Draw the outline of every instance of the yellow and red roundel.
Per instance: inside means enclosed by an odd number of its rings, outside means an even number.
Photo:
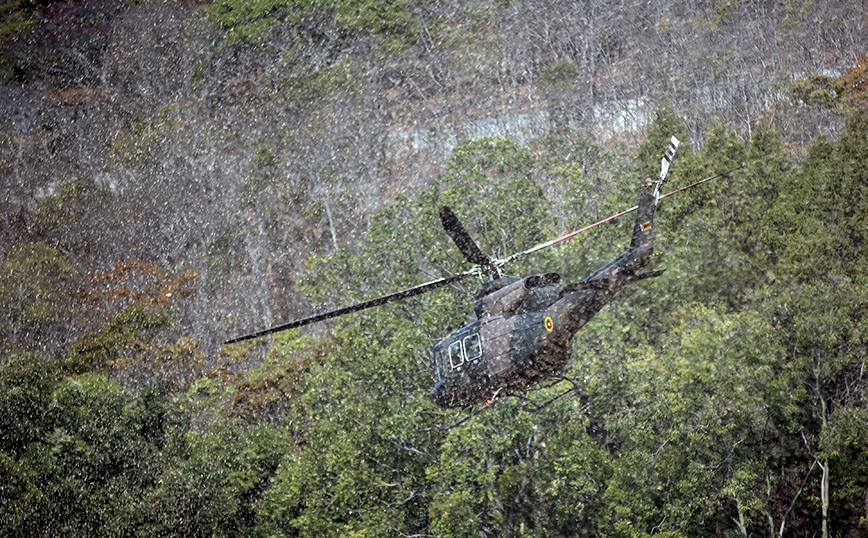
[[[547,315],[544,321],[544,325],[546,329],[549,333],[553,331],[553,321],[551,317]]]

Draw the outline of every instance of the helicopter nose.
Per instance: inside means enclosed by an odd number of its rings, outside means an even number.
[[[457,407],[466,403],[466,396],[462,395],[460,390],[454,384],[447,384],[445,379],[437,382],[428,394],[433,404],[441,408],[452,408]]]
[[[444,386],[444,382],[441,380],[436,383],[432,388],[429,393],[429,397],[434,405],[441,407],[445,407],[444,397],[445,395]]]

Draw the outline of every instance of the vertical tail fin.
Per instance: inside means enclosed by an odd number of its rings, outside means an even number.
[[[643,183],[638,203],[636,217],[631,240],[630,249],[635,250],[646,244],[650,245],[652,224],[661,185],[665,182],[669,167],[680,143],[673,135],[661,162],[661,171],[656,181],[646,179]]]
[[[657,200],[656,185],[652,180],[646,179],[642,186],[637,209],[636,217],[631,238],[630,250],[634,250],[640,247],[646,239],[650,240],[651,231]]]

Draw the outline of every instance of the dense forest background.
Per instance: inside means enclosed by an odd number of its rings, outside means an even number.
[[[865,367],[868,333],[868,5],[859,1],[497,1],[334,0],[92,1],[1,0],[0,13],[0,534],[12,536],[487,536],[868,536],[868,414]],[[220,347],[226,337],[460,271],[466,264],[439,226],[435,208],[449,202],[487,253],[504,256],[635,204],[639,178],[654,174],[671,135],[683,140],[669,177],[674,188],[745,162],[744,170],[661,202],[656,227],[664,276],[629,286],[573,339],[574,357],[564,375],[584,383],[581,393],[538,411],[533,406],[564,389],[559,383],[505,400],[457,428],[439,430],[457,417],[430,404],[431,345],[469,317],[472,282],[274,338]],[[575,282],[621,251],[628,242],[630,222],[615,222],[511,267],[516,274],[552,270]]]

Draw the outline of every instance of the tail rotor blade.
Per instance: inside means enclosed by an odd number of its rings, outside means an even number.
[[[665,181],[667,173],[676,152],[680,144],[679,140],[673,136],[672,136],[666,151],[661,161],[661,171],[658,180],[662,182]]]

